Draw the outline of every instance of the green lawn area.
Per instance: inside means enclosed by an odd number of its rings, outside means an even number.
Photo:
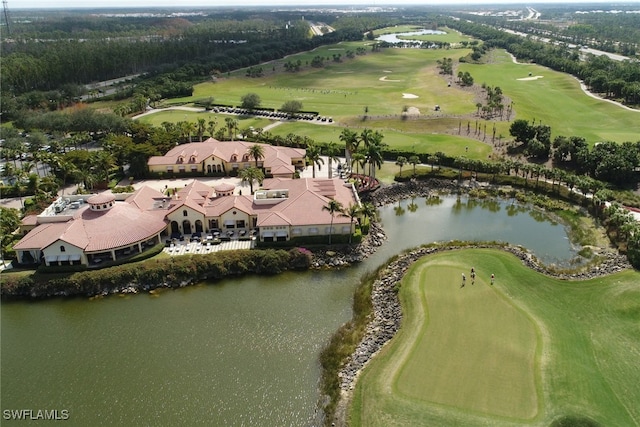
[[[404,315],[401,330],[364,370],[357,384],[349,414],[352,426],[481,425],[548,425],[562,416],[586,417],[603,425],[640,425],[640,366],[637,362],[640,351],[640,272],[628,271],[597,279],[570,282],[551,279],[526,268],[513,255],[497,250],[470,249],[443,253],[423,258],[411,267],[404,279],[400,292]],[[473,285],[469,274],[472,265],[478,275]],[[462,287],[461,273],[467,274],[466,286]],[[490,284],[491,273],[496,275],[495,286]]]
[[[610,140],[615,142],[638,141],[640,137],[640,111],[630,111],[608,102],[592,98],[583,92],[577,79],[567,74],[557,72],[535,64],[515,64],[507,53],[501,49],[491,53],[490,63],[481,65],[469,64],[461,64],[460,71],[469,71],[476,84],[486,84],[493,87],[499,86],[505,95],[513,99],[516,116],[511,119],[519,118],[549,125],[552,131],[552,138],[559,135],[585,137],[590,144],[600,141]],[[529,77],[530,72],[532,77],[542,76],[534,80],[518,80]]]
[[[263,107],[279,109],[286,100],[299,100],[305,111],[314,111],[335,121],[333,125],[319,126],[307,123],[285,124],[270,131],[275,134],[300,133],[320,142],[337,141],[343,127],[359,129],[367,127],[383,132],[386,144],[399,149],[415,149],[418,153],[442,151],[450,155],[464,154],[472,158],[487,159],[491,150],[488,144],[466,137],[468,127],[474,129],[476,123],[485,130],[489,141],[495,124],[497,135],[508,141],[510,122],[480,120],[476,118],[476,100],[472,92],[458,87],[453,76],[446,77],[438,73],[437,61],[445,57],[457,59],[468,54],[470,49],[384,49],[380,52],[371,52],[370,41],[342,43],[323,47],[263,65],[266,75],[260,78],[246,78],[242,70],[223,76],[216,81],[195,85],[193,96],[170,100],[188,104],[194,101],[211,97],[219,104],[240,105],[242,96],[252,92],[260,96]],[[589,97],[580,90],[578,81],[571,76],[533,64],[515,64],[504,50],[495,50],[488,55],[486,64],[460,64],[458,71],[469,71],[478,85],[499,86],[505,95],[512,100],[515,113],[510,120],[518,118],[550,125],[553,137],[560,135],[585,137],[590,144],[604,140],[635,142],[640,134],[640,111],[628,111],[610,103]],[[201,117],[200,113],[178,112],[165,117],[147,116],[141,120],[156,124],[166,120],[182,120]],[[284,72],[283,63],[300,59],[304,68],[298,73]],[[247,119],[240,124],[240,128],[265,126],[270,122],[263,118],[253,122]],[[313,68],[307,65],[314,56],[325,57],[325,67]],[[357,47],[365,47],[367,54],[350,59],[345,57],[348,50],[355,51]],[[419,111],[419,115],[407,119],[402,113],[408,109]],[[335,54],[342,54],[341,63],[331,60]],[[464,38],[452,30],[446,36]],[[530,76],[543,76],[535,80],[519,80]],[[401,31],[412,29],[398,27],[390,30]],[[226,116],[218,118],[219,127]],[[435,111],[434,106],[439,105],[442,111]]]

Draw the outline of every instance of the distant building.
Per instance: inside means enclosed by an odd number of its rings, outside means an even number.
[[[198,172],[202,174],[220,174],[233,175],[242,169],[255,166],[255,159],[247,152],[252,145],[260,145],[265,153],[263,158],[258,159],[258,167],[263,169],[266,177],[293,178],[297,169],[304,169],[306,150],[296,148],[282,147],[243,141],[219,141],[210,137],[207,141],[178,145],[162,156],[153,156],[148,161],[149,170],[153,172],[176,176],[191,172]]]

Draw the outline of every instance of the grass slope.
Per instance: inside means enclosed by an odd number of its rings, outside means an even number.
[[[640,367],[636,361],[640,350],[640,273],[631,271],[587,281],[569,282],[552,279],[527,269],[512,255],[496,250],[466,250],[435,255],[419,261],[408,272],[400,291],[405,315],[401,331],[364,370],[356,387],[350,413],[351,425],[381,426],[402,425],[548,425],[554,420],[567,415],[590,418],[604,425],[640,425],[640,409],[636,404],[640,399]],[[471,285],[468,272],[472,264],[478,273],[475,284]],[[467,274],[466,287],[460,288],[462,271]],[[491,286],[488,279],[491,273],[496,273],[496,284]]]
[[[608,102],[590,97],[581,90],[578,80],[570,75],[554,71],[536,64],[516,64],[504,50],[496,50],[491,53],[488,64],[461,64],[460,71],[469,71],[474,78],[476,84],[486,84],[493,87],[499,86],[505,95],[510,97],[514,103],[515,117],[549,125],[552,130],[552,138],[559,135],[585,137],[590,144],[600,141],[609,140],[617,142],[637,142],[640,134],[640,111],[630,111]],[[535,80],[518,80],[528,78],[529,74],[543,77]]]
[[[193,96],[171,100],[186,103],[211,97],[219,104],[240,105],[242,96],[252,92],[259,95],[264,107],[279,109],[286,100],[299,100],[305,111],[315,111],[334,120],[334,125],[325,125],[286,123],[270,131],[277,134],[300,133],[321,142],[335,141],[344,127],[359,129],[366,127],[379,130],[385,135],[385,143],[400,149],[414,149],[419,153],[441,151],[449,155],[461,155],[460,148],[469,146],[468,158],[487,159],[491,148],[488,144],[466,137],[467,126],[474,130],[477,120],[481,129],[486,129],[489,141],[495,124],[497,136],[509,139],[509,121],[489,122],[476,119],[476,100],[473,93],[447,83],[455,80],[455,76],[444,77],[438,73],[437,62],[446,56],[455,60],[468,54],[469,49],[384,49],[380,52],[370,52],[370,41],[342,43],[323,47],[263,65],[266,75],[260,78],[246,78],[242,69],[217,80],[196,85]],[[469,71],[478,85],[499,86],[507,97],[512,100],[515,112],[511,119],[520,118],[551,126],[552,138],[559,135],[585,137],[590,144],[604,140],[636,142],[640,133],[640,112],[627,110],[607,102],[590,97],[582,92],[576,79],[571,76],[533,64],[515,64],[504,50],[493,50],[488,55],[486,64],[461,63],[457,71]],[[283,63],[300,59],[302,66],[301,72],[290,73],[283,70]],[[346,58],[346,52],[364,46],[368,53],[351,59]],[[313,68],[308,65],[315,56],[325,57],[324,68]],[[419,109],[419,117],[403,119],[403,110]],[[180,112],[169,119],[184,120],[185,114]],[[543,77],[535,80],[521,80],[530,74]],[[165,121],[147,116],[143,120],[155,123]],[[343,55],[340,63],[332,60],[335,54]],[[264,128],[264,123],[247,124]],[[433,111],[436,104],[442,108],[440,112]],[[224,116],[218,119],[219,127],[224,121]],[[406,99],[405,93],[416,97]],[[451,36],[461,37],[450,31]]]

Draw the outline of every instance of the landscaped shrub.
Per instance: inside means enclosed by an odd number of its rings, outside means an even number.
[[[188,255],[154,259],[95,270],[62,272],[58,269],[50,268],[40,268],[37,274],[26,276],[10,276],[1,282],[2,297],[45,297],[57,295],[92,295],[115,292],[130,287],[140,290],[145,290],[167,286],[175,287],[207,280],[215,280],[230,275],[239,275],[255,273],[262,274],[275,274],[292,269],[307,269],[311,263],[310,253],[303,248],[295,248],[287,251],[278,249],[225,251],[201,255]],[[162,244],[142,254],[147,256],[158,248],[162,251]]]

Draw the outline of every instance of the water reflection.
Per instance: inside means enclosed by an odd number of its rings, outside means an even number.
[[[388,243],[378,250],[387,258],[402,250],[437,241],[461,240],[482,241],[500,241],[525,247],[547,264],[569,265],[576,260],[577,248],[572,247],[564,227],[553,220],[543,211],[520,205],[510,200],[489,198],[481,199],[459,195],[408,199],[380,209],[380,216],[388,237]],[[424,203],[424,208],[417,208]],[[518,215],[525,212],[529,215]]]

